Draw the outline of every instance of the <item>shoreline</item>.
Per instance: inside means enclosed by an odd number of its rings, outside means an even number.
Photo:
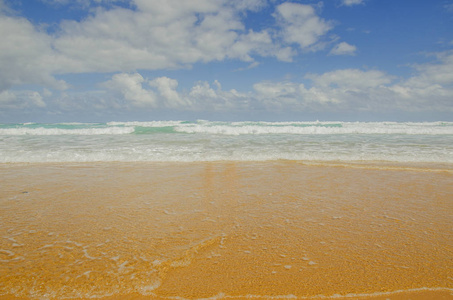
[[[429,289],[419,288],[421,289],[407,290],[402,290],[391,292],[370,294],[354,295],[356,294],[326,296],[320,295],[309,297],[297,297],[293,295],[271,296],[252,295],[242,296],[231,296],[219,294],[209,298],[193,298],[194,300],[209,299],[234,299],[238,300],[255,299],[259,300],[276,299],[297,299],[301,300],[324,299],[357,300],[426,300],[430,299],[443,300],[453,299],[453,289],[441,288],[435,289]],[[95,299],[108,300],[118,300],[122,299],[129,300],[159,300],[174,299],[173,297],[147,296],[133,293],[133,294],[100,297]],[[36,299],[34,298],[18,297],[11,295],[0,295],[0,300],[21,300]],[[74,298],[74,300],[85,300],[92,299],[94,298]],[[178,298],[184,300],[185,298]]]
[[[55,298],[86,299],[76,296],[84,294],[109,299],[166,299],[174,297],[193,299],[218,297],[241,299],[253,294],[258,300],[294,296],[300,299],[332,298],[347,299],[403,299],[410,294],[411,299],[453,298],[453,240],[451,215],[453,211],[453,171],[449,165],[367,163],[320,162],[272,161],[268,162],[118,163],[68,163],[0,164],[0,175],[5,187],[0,193],[0,203],[4,209],[0,213],[5,225],[0,231],[0,260],[0,273],[5,275],[0,283],[0,299],[15,299],[4,294],[15,287],[17,296],[26,296],[28,290],[42,296],[45,290],[54,292]],[[109,298],[108,293],[119,293]]]
[[[439,162],[404,162],[365,160],[357,161],[325,160],[298,160],[279,159],[275,160],[235,160],[191,161],[85,161],[39,162],[6,162],[0,163],[0,168],[6,167],[47,166],[67,166],[71,167],[84,166],[90,167],[109,166],[130,166],[135,165],[139,166],[168,165],[185,165],[216,164],[226,164],[249,165],[269,164],[273,165],[278,164],[293,164],[318,167],[335,167],[358,168],[367,169],[413,171],[453,172],[453,163]]]

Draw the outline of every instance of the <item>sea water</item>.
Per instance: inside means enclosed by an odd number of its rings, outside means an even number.
[[[149,161],[168,162],[217,161],[257,161],[280,160],[321,161],[369,161],[453,163],[453,122],[400,123],[395,122],[219,122],[199,120],[194,122],[184,121],[118,122],[98,123],[68,123],[46,124],[33,123],[13,124],[0,124],[0,163],[27,162],[102,162],[119,161],[130,162]]]

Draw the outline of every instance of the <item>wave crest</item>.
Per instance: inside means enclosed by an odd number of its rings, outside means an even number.
[[[134,132],[134,127],[115,127],[93,128],[64,129],[62,128],[46,128],[42,127],[32,128],[23,127],[21,128],[0,128],[0,135],[33,135],[37,136],[54,135],[112,135],[129,134]]]

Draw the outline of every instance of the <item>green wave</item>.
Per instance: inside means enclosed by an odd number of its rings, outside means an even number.
[[[173,126],[157,127],[146,127],[136,126],[134,132],[134,134],[138,134],[138,135],[143,134],[147,134],[166,133],[177,133],[174,128]]]

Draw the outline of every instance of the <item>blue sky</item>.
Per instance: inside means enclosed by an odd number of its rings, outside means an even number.
[[[437,120],[453,121],[453,0],[330,0],[326,1],[226,0],[0,0],[0,122],[91,122],[169,119],[258,120],[430,121]]]

